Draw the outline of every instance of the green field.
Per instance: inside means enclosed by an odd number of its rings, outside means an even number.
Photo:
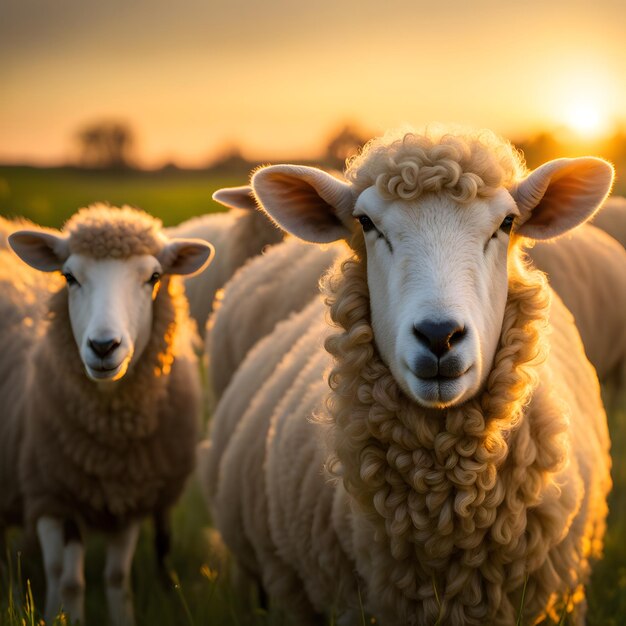
[[[89,171],[69,167],[49,169],[21,167],[0,166],[0,216],[24,216],[42,225],[58,227],[79,208],[95,202],[104,202],[117,206],[125,204],[138,207],[162,219],[166,226],[175,224],[192,216],[215,211],[224,208],[211,200],[212,193],[219,187],[246,184],[248,175],[247,171],[225,175],[217,175],[207,171],[169,170],[150,172],[132,170],[120,172],[114,172],[93,170]]]
[[[170,565],[175,583],[167,587],[158,581],[152,546],[152,530],[149,522],[145,524],[133,567],[137,626],[181,625],[285,625],[290,624],[278,609],[264,611],[259,608],[254,589],[234,580],[232,564],[215,539],[205,505],[193,479],[174,512],[174,542]],[[42,224],[57,227],[79,207],[95,201],[136,205],[162,218],[167,226],[192,216],[219,209],[210,199],[212,192],[222,186],[243,184],[247,178],[245,174],[222,177],[206,172],[171,171],[155,173],[129,172],[118,174],[103,172],[86,172],[69,168],[51,170],[0,167],[0,214],[6,216],[22,215]],[[613,444],[613,473],[615,486],[610,499],[610,514],[604,559],[596,565],[588,592],[589,604],[588,624],[592,626],[616,626],[626,624],[626,389],[604,389]],[[44,585],[38,552],[17,529],[10,534],[11,563],[0,569],[0,626],[39,624]],[[87,621],[90,626],[107,624],[102,579],[104,548],[101,537],[88,537],[86,570],[87,588]],[[35,608],[30,605],[27,581],[32,583]]]

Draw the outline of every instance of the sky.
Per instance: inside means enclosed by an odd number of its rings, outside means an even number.
[[[142,165],[157,166],[172,160],[184,165],[201,165],[235,145],[250,159],[313,158],[321,153],[331,133],[346,122],[355,123],[373,135],[404,124],[418,126],[430,122],[450,122],[490,128],[512,138],[563,125],[574,126],[580,133],[609,132],[617,124],[626,124],[626,3],[622,0],[530,0],[513,4],[504,0],[318,0],[309,3],[290,0],[243,1],[239,0],[3,0],[0,6],[0,162],[60,163],[75,158],[77,129],[100,119],[125,121],[135,130],[137,156]]]

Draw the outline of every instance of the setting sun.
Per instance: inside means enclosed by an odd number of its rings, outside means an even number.
[[[601,134],[606,130],[607,124],[607,119],[602,113],[598,105],[588,101],[576,101],[567,109],[565,121],[572,130],[581,135],[588,136],[597,136]]]

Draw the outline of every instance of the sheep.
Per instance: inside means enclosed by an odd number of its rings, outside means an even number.
[[[550,284],[573,315],[584,346],[587,357],[593,365],[601,382],[621,381],[626,363],[626,329],[623,324],[626,317],[626,250],[612,237],[593,225],[585,224],[571,233],[568,237],[562,237],[553,242],[538,242],[527,252],[537,268],[547,273]]]
[[[50,623],[61,607],[74,620],[84,623],[83,527],[107,532],[105,582],[111,623],[124,626],[134,623],[130,583],[130,568],[142,517],[152,514],[158,522],[156,540],[160,560],[167,549],[166,514],[181,492],[186,479],[192,470],[201,400],[201,384],[196,357],[192,349],[193,329],[179,277],[201,269],[212,254],[212,246],[200,240],[166,238],[158,221],[140,210],[94,205],[76,212],[61,232],[41,229],[20,230],[8,236],[12,251],[1,250],[0,343],[1,359],[0,398],[2,462],[0,466],[0,528],[19,520],[36,529],[41,545],[46,579],[45,617]]]
[[[268,334],[279,321],[304,308],[318,291],[318,283],[324,271],[330,267],[337,256],[345,251],[346,247],[340,244],[319,247],[308,245],[292,238],[270,248],[265,254],[255,257],[246,263],[225,286],[217,307],[207,322],[207,331],[205,336],[206,352],[209,357],[209,378],[214,397],[220,397],[247,353],[257,341]],[[241,306],[243,297],[249,302],[251,306]]]
[[[605,231],[620,243],[626,249],[626,198],[618,196],[611,196],[605,203],[601,209],[596,214],[593,219],[593,225]]]
[[[610,486],[609,436],[597,378],[585,355],[573,319],[541,273],[523,260],[524,241],[555,238],[588,219],[607,195],[613,179],[612,166],[597,158],[556,159],[529,173],[510,144],[486,132],[432,130],[373,140],[349,166],[345,183],[311,167],[279,165],[260,168],[251,179],[255,195],[281,228],[315,244],[342,239],[350,242],[351,256],[337,263],[325,279],[326,307],[318,300],[282,324],[250,352],[217,407],[201,467],[215,470],[204,485],[218,530],[245,570],[260,580],[269,593],[304,625],[335,606],[345,622],[358,621],[360,601],[383,624],[499,624],[536,623],[545,615],[567,610],[579,625],[585,621],[584,587],[592,558],[600,555]],[[297,326],[297,342],[289,348],[280,339]],[[255,367],[268,361],[273,369],[256,372]]]
[[[270,246],[282,240],[283,234],[281,230],[275,227],[262,211],[257,210],[249,186],[221,189],[213,194],[213,199],[230,208],[229,212],[209,214],[191,219],[176,226],[164,229],[169,237],[189,237],[202,239],[212,244],[216,251],[215,260],[211,266],[211,270],[198,273],[185,279],[185,290],[189,303],[191,316],[196,322],[200,336],[204,337],[206,321],[212,310],[214,297],[218,291],[247,259],[262,252],[266,246]]]

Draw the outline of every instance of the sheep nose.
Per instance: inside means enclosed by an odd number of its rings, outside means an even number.
[[[107,356],[117,349],[121,344],[121,340],[114,338],[112,339],[101,340],[89,339],[88,342],[89,346],[98,357],[103,358]]]
[[[426,320],[422,322],[414,325],[413,332],[419,343],[429,349],[435,356],[441,357],[466,336],[466,331],[465,326],[454,320],[447,320],[439,322],[435,322],[430,320]]]

